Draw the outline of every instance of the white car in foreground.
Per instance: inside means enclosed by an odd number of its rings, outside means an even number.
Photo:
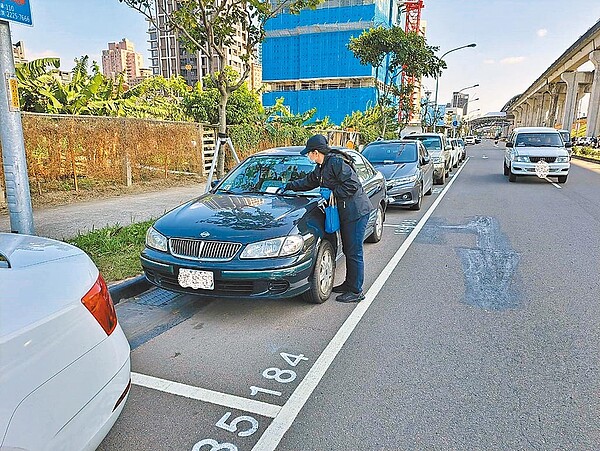
[[[571,147],[571,143],[565,143],[558,130],[547,127],[521,127],[513,129],[506,144],[503,174],[508,176],[510,182],[515,182],[519,176],[557,177],[559,183],[566,183],[570,166],[570,157],[567,149]]]
[[[0,233],[0,450],[95,450],[106,435],[123,409],[130,387],[130,347],[117,320],[116,313],[105,283],[91,259],[81,250],[65,243],[36,236]]]

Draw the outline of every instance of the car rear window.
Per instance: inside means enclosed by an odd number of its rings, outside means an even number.
[[[432,137],[428,136],[405,136],[404,139],[418,140],[423,143],[427,150],[442,150],[440,138],[435,136]]]
[[[387,162],[394,163],[398,163],[415,162],[417,159],[417,147],[416,143],[386,143],[384,144],[373,144],[366,146],[362,153],[370,162],[375,164]]]

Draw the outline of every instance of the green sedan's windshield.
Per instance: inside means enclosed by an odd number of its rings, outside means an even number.
[[[416,143],[396,143],[376,144],[377,143],[366,146],[362,153],[370,162],[375,164],[386,163],[400,163],[415,162],[417,159],[417,147]]]
[[[227,176],[219,186],[219,191],[224,191],[237,194],[246,193],[273,193],[279,188],[283,186],[290,181],[302,178],[314,169],[314,165],[307,157],[299,156],[257,156],[249,158]]]

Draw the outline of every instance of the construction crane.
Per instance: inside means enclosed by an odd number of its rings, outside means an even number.
[[[406,15],[405,26],[405,32],[408,33],[413,32],[418,34],[421,33],[421,11],[424,6],[424,0],[404,0],[403,4]],[[408,123],[412,119],[414,106],[418,95],[418,90],[414,89],[416,80],[414,76],[408,75],[407,76],[403,70],[401,80],[401,85],[404,89],[407,85],[413,86],[413,91],[409,98],[408,116],[406,122]],[[402,121],[402,109],[400,109],[398,119]]]

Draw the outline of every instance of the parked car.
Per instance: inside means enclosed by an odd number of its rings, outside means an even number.
[[[424,133],[416,134],[404,135],[403,139],[414,140],[418,140],[422,142],[429,153],[434,164],[434,183],[439,184],[444,184],[447,176],[448,176],[452,166],[451,146],[445,135],[438,133]]]
[[[176,208],[157,220],[147,233],[146,245],[141,255],[141,261],[146,277],[151,283],[170,291],[191,293],[202,296],[229,298],[287,298],[302,294],[308,302],[323,303],[329,296],[333,286],[336,258],[339,247],[339,233],[327,234],[324,230],[324,200],[318,191],[277,193],[277,189],[289,181],[301,178],[313,170],[314,164],[306,157],[298,154],[303,147],[296,146],[271,149],[251,155],[237,166],[209,192]],[[365,239],[371,243],[381,240],[386,207],[385,178],[358,152],[348,149],[342,149],[354,159],[357,173],[374,207],[368,223]]]
[[[41,237],[18,234],[0,233],[0,421],[0,450],[95,450],[111,428],[123,409],[130,389],[130,347],[120,326],[106,285],[96,266],[82,250],[65,243]]]
[[[513,129],[507,141],[504,162],[504,175],[508,176],[510,182],[515,182],[518,176],[530,176],[538,174],[540,161],[547,163],[548,176],[558,177],[558,183],[566,183],[570,166],[570,157],[567,149],[572,144],[566,144],[557,129],[546,127],[522,127]]]
[[[464,142],[462,139],[458,138],[450,138],[449,140],[453,148],[456,149],[457,157],[456,167],[458,166],[458,163],[462,162],[466,157],[466,151],[465,147]]]
[[[420,140],[381,140],[370,143],[363,149],[362,154],[385,176],[389,205],[409,206],[414,210],[421,210],[423,195],[430,195],[432,192],[434,167],[428,152]]]

